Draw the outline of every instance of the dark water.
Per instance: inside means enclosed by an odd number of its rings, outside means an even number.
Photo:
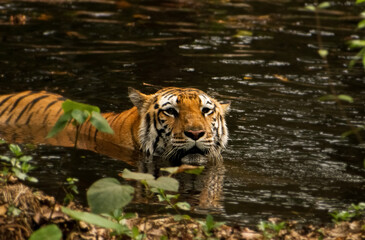
[[[364,37],[364,32],[355,30],[361,8],[354,5],[354,1],[334,0],[330,8],[321,12],[321,34],[324,47],[329,49],[328,64],[316,54],[318,49],[316,23],[313,13],[302,9],[309,1],[294,0],[200,1],[115,1],[111,0],[55,1],[30,0],[20,1],[4,1],[0,2],[0,94],[28,90],[46,90],[62,94],[67,97],[99,106],[105,111],[122,111],[132,106],[127,97],[127,87],[131,86],[147,93],[153,93],[159,86],[190,86],[202,89],[218,99],[232,101],[232,109],[227,118],[230,134],[230,144],[224,155],[225,171],[218,174],[221,185],[218,205],[204,210],[197,208],[197,213],[215,212],[217,218],[233,223],[254,225],[260,220],[273,216],[291,219],[330,222],[327,211],[346,208],[350,203],[365,201],[364,145],[356,144],[355,139],[341,139],[341,133],[348,130],[348,124],[364,125],[365,81],[364,72],[359,64],[349,71],[348,62],[356,52],[347,50],[346,41]],[[60,147],[40,146],[33,154],[40,167],[35,173],[40,181],[36,186],[57,195],[57,184],[72,176],[80,179],[80,188],[84,189],[100,177],[115,176],[123,168],[138,169],[115,159],[85,151],[75,151]],[[330,93],[329,86],[334,86],[338,93],[351,95],[356,102],[343,105],[347,119],[333,103],[318,102],[318,97]],[[185,198],[198,200],[200,192],[190,185],[194,178],[182,182]],[[136,204],[136,208],[149,212],[148,207]],[[205,182],[214,181],[207,176]]]

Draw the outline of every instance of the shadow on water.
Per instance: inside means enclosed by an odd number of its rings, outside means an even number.
[[[132,107],[126,95],[128,85],[149,94],[156,91],[155,86],[190,86],[202,89],[219,100],[232,100],[232,110],[227,118],[230,135],[229,147],[224,154],[224,171],[207,170],[198,180],[191,177],[181,177],[183,196],[199,208],[200,199],[215,200],[205,211],[214,211],[219,219],[232,223],[255,225],[260,220],[273,216],[310,221],[329,221],[327,211],[345,208],[348,204],[364,201],[365,172],[362,164],[365,153],[363,146],[339,136],[348,129],[348,122],[356,126],[364,124],[365,83],[363,70],[359,64],[349,71],[348,62],[356,52],[349,52],[345,43],[349,39],[362,37],[355,29],[360,11],[351,0],[331,0],[331,7],[320,11],[322,25],[319,30],[325,47],[329,49],[328,61],[331,72],[327,72],[324,60],[317,54],[318,46],[316,38],[317,28],[313,14],[302,8],[311,2],[306,0],[254,1],[140,1],[110,0],[57,1],[34,0],[13,1],[7,0],[0,3],[0,94],[28,90],[46,90],[61,94],[74,100],[100,106],[102,110],[119,112]],[[70,148],[40,145],[33,155],[40,165],[36,173],[40,181],[36,186],[49,192],[56,191],[56,185],[69,176],[80,178],[80,188],[86,189],[95,180],[101,177],[116,177],[120,170],[127,168],[133,170],[158,171],[116,160],[127,154],[107,149],[104,155],[82,150],[74,151]],[[351,95],[356,101],[352,104],[345,104],[346,120],[334,104],[317,102],[319,97],[328,93],[328,85],[333,85],[339,93]],[[143,203],[134,205],[143,212],[148,212]],[[204,192],[207,188],[216,190]],[[136,157],[132,153],[132,163]]]

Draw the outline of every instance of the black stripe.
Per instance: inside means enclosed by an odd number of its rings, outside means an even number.
[[[0,113],[0,117],[5,113],[11,104],[10,104]]]
[[[47,119],[49,115],[49,113],[47,113],[43,119],[43,124],[45,124]]]
[[[60,101],[59,100],[55,100],[51,102],[50,102],[43,111],[44,112],[46,112],[48,109],[49,108],[56,103]]]
[[[26,120],[25,125],[28,125],[32,117],[33,113],[33,111],[28,117],[27,122]]]
[[[60,108],[59,109],[56,113],[56,115],[57,115],[64,109]]]
[[[92,129],[93,126],[89,121],[88,126],[89,126],[88,133],[88,139],[90,142],[91,138],[91,134],[93,127]]]
[[[161,136],[161,134],[157,127],[156,117],[157,119],[157,117],[156,114],[153,120],[154,127],[158,134],[158,136]]]
[[[7,97],[8,98],[2,99],[4,100],[0,102],[0,106],[1,106],[11,98],[15,96],[16,95],[11,95]]]
[[[64,101],[68,99],[62,96],[61,96],[57,98],[57,100],[62,101]]]
[[[112,125],[116,120],[116,119],[120,117],[121,113],[117,114],[115,114],[113,119],[109,122],[109,125],[112,126]]]
[[[35,94],[35,92],[31,92],[27,94],[20,97],[16,100],[12,106],[13,107],[9,110],[8,114],[12,112],[17,106],[21,100],[31,95]]]
[[[179,94],[181,91],[180,89],[170,89],[172,90],[167,90],[167,91],[162,93],[163,98],[164,97],[170,94],[170,93],[174,93],[176,90]]]
[[[168,102],[164,103],[161,107],[163,107],[169,104],[172,105],[170,102]]]
[[[97,135],[98,134],[98,130],[96,128],[95,132],[94,137],[95,144],[96,143]]]
[[[145,138],[147,139],[149,138],[150,124],[151,118],[149,114],[150,113],[147,113],[145,119],[146,130],[145,134]]]
[[[159,136],[157,136],[154,143],[153,148],[154,152],[156,150],[159,139]]]
[[[34,99],[25,106],[18,116],[15,121],[15,123],[19,120],[26,111],[30,111],[34,106],[36,103],[42,99],[49,97],[49,95],[45,95]]]

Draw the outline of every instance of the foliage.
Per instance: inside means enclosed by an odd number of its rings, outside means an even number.
[[[96,106],[75,102],[76,101],[66,100],[62,105],[62,107],[64,114],[60,116],[58,120],[47,136],[47,138],[53,137],[61,131],[71,122],[74,126],[78,127],[87,121],[89,121],[94,127],[100,131],[108,133],[113,134],[114,132],[109,125],[106,119],[102,117],[100,113],[100,109]]]
[[[62,239],[62,233],[58,226],[54,224],[51,224],[39,229],[33,233],[29,239],[30,240],[58,240]]]
[[[338,223],[344,221],[349,221],[355,218],[359,218],[365,216],[365,203],[363,202],[362,202],[357,205],[356,204],[352,204],[347,210],[337,211],[330,212],[331,217],[332,215],[332,220],[334,223]]]
[[[259,230],[262,231],[263,235],[265,239],[271,239],[278,235],[280,231],[286,227],[286,223],[285,222],[275,223],[277,222],[260,221],[260,222],[258,225]]]
[[[224,222],[215,222],[213,218],[209,213],[204,221],[198,221],[200,225],[201,225],[204,232],[206,236],[210,237],[212,235],[213,231],[214,230],[218,228],[224,224]]]
[[[67,205],[74,200],[74,194],[78,194],[79,193],[76,184],[78,181],[78,179],[76,178],[69,178],[71,177],[67,178],[65,183],[63,184],[65,185],[64,190],[66,193],[66,195],[64,199],[64,205]]]
[[[122,185],[116,178],[104,178],[94,182],[87,192],[87,199],[92,213],[87,212],[75,211],[65,207],[61,208],[63,212],[73,218],[82,221],[98,226],[114,230],[115,235],[125,235],[135,239],[143,239],[146,235],[139,232],[138,228],[134,227],[130,230],[126,225],[124,220],[136,216],[133,214],[124,213],[122,209],[132,201],[134,188],[128,185]],[[165,192],[174,192],[178,191],[179,184],[177,180],[170,176],[184,169],[194,174],[198,173],[192,169],[201,167],[186,167],[184,168],[166,169],[171,174],[168,177],[162,176],[156,179],[153,175],[144,173],[135,173],[126,169],[122,172],[121,176],[126,179],[140,181],[152,194],[156,194],[160,202],[167,202],[169,207],[175,209],[179,214],[179,210],[190,211],[190,205],[185,202],[176,202],[179,195],[172,195]],[[212,230],[223,224],[214,222],[209,214],[205,222],[202,226],[208,237]],[[190,216],[180,214],[174,219],[183,220],[190,219]]]
[[[12,155],[13,156],[3,156],[5,155],[0,156],[0,159],[3,166],[3,168],[0,172],[2,176],[1,181],[5,182],[7,181],[9,177],[13,175],[22,180],[24,180],[32,182],[39,182],[36,178],[29,176],[28,173],[35,168],[34,166],[29,163],[33,159],[32,156],[24,155],[23,151],[22,150],[18,145],[14,144],[9,144],[9,149]]]
[[[348,42],[349,48],[352,49],[360,49],[358,53],[355,55],[354,59],[350,61],[349,67],[352,68],[358,61],[362,61],[362,64],[365,71],[365,39],[359,40],[352,40]],[[357,29],[361,29],[365,28],[365,11],[364,10],[361,14],[362,18],[364,18],[364,19],[359,22],[357,26]],[[360,4],[365,3],[365,0],[357,0],[356,3],[356,4]]]
[[[134,192],[134,188],[130,186],[126,185],[121,185],[117,179],[113,178],[103,178],[93,183],[87,192],[87,197],[88,203],[91,208],[91,212],[99,214],[104,213],[111,214],[114,210],[122,208],[129,204],[133,197],[132,195]]]

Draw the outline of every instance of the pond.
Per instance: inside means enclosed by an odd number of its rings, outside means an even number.
[[[365,201],[365,171],[363,164],[365,149],[352,138],[341,138],[341,134],[349,129],[348,124],[363,125],[365,113],[365,82],[364,71],[360,64],[349,70],[348,63],[357,52],[348,50],[346,41],[364,36],[356,28],[360,11],[353,1],[333,0],[330,8],[321,10],[319,32],[314,13],[303,8],[314,2],[307,0],[207,0],[203,1],[155,0],[126,1],[122,0],[34,0],[12,1],[5,0],[0,2],[0,94],[30,90],[47,90],[75,100],[99,106],[104,111],[122,111],[133,106],[127,97],[128,86],[151,94],[161,87],[174,86],[199,88],[218,99],[232,101],[231,110],[227,117],[230,139],[228,148],[223,154],[225,170],[215,172],[214,181],[209,171],[199,179],[180,179],[183,197],[195,205],[197,215],[211,212],[218,219],[232,224],[253,225],[270,217],[302,220],[310,222],[331,222],[327,211],[346,208],[348,204]],[[68,177],[79,178],[80,198],[84,202],[83,194],[92,182],[102,177],[115,177],[125,168],[136,171],[138,167],[105,155],[83,150],[54,146],[40,145],[32,153],[38,167],[33,173],[40,181],[34,186],[62,199],[59,186]],[[343,112],[333,102],[319,102],[318,98],[331,92],[331,87],[339,93],[353,96],[354,103],[343,103]],[[204,193],[202,184],[217,185],[216,203],[208,208],[198,206],[199,199]],[[329,49],[328,64],[318,54],[317,32],[321,35],[324,48]],[[137,202],[129,209],[147,213],[153,211],[152,207]]]

